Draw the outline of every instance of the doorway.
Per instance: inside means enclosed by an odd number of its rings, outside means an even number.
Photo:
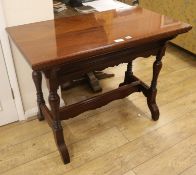
[[[3,54],[1,40],[0,42],[0,71],[1,69],[0,78],[1,85],[0,92],[0,126],[13,122],[18,121],[18,117],[16,107],[15,105],[13,93],[10,85],[8,76],[5,63],[4,60],[4,56]]]
[[[24,112],[23,110],[21,98],[17,81],[14,65],[13,61],[9,42],[8,37],[5,30],[6,25],[5,22],[5,18],[3,8],[2,1],[0,1],[0,126],[20,120],[24,120]]]

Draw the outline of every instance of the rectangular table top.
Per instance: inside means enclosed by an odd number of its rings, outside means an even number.
[[[7,31],[14,42],[26,59],[32,68],[32,69],[37,70],[43,69],[46,67],[52,67],[64,63],[71,63],[97,55],[117,51],[123,48],[131,47],[148,42],[174,36],[186,32],[192,28],[190,25],[167,17],[163,15],[138,7],[130,7],[130,8],[118,10],[112,10],[108,11],[61,18],[57,19],[34,23],[13,27],[7,28]]]

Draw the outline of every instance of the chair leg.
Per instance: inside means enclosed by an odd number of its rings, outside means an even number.
[[[101,92],[102,90],[101,85],[100,87],[99,81],[96,77],[94,73],[95,72],[90,72],[86,74],[86,77],[88,81],[91,88],[92,88],[93,92]]]
[[[55,140],[57,146],[62,159],[65,164],[69,163],[70,161],[70,159],[67,147],[64,140],[63,128],[62,128],[61,124],[59,111],[60,105],[60,98],[57,92],[58,88],[59,88],[58,79],[58,78],[55,71],[52,71],[50,76],[49,79],[49,103],[50,105],[53,118],[53,121],[52,128]]]
[[[41,111],[40,106],[46,103],[45,102],[43,95],[42,88],[42,75],[40,71],[33,71],[32,76],[36,89],[37,93],[37,103],[38,109],[38,113],[37,117],[38,115],[38,120],[40,121],[44,120],[44,117]]]
[[[153,76],[150,88],[148,93],[147,94],[147,103],[150,110],[151,111],[152,119],[155,121],[159,119],[159,115],[160,115],[158,107],[156,103],[157,87],[157,83],[158,77],[162,67],[162,59],[165,53],[166,47],[166,43],[159,51],[156,57],[156,59],[153,65]]]

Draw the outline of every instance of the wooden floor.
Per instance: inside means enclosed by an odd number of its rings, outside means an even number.
[[[65,138],[68,145],[71,157],[71,163],[67,165],[63,165],[56,147],[51,130],[45,122],[39,122],[36,120],[20,123],[11,124],[0,128],[0,174],[7,175],[179,175],[196,175],[196,58],[171,45],[167,51],[164,61],[164,65],[159,79],[157,99],[161,115],[159,121],[155,122],[151,120],[149,111],[147,107],[145,98],[140,94],[134,94],[124,99],[113,102],[106,106],[96,110],[84,113],[76,118],[63,122]],[[134,73],[149,83],[151,74],[152,65],[154,58],[139,59],[134,62]],[[121,65],[118,67],[108,69],[105,71],[115,73],[115,78],[107,79],[100,82],[106,91],[115,87],[122,81],[124,72],[126,65]],[[73,93],[77,97],[76,101],[92,95],[87,86],[82,86],[62,93],[66,103],[72,103],[76,100],[72,98]]]

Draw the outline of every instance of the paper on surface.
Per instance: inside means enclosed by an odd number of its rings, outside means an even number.
[[[96,10],[100,12],[103,11],[111,10],[113,9],[120,10],[128,8],[132,8],[132,6],[128,5],[118,1],[114,0],[95,0],[95,1],[84,3],[83,4],[83,5],[87,5],[91,6],[96,9]]]

